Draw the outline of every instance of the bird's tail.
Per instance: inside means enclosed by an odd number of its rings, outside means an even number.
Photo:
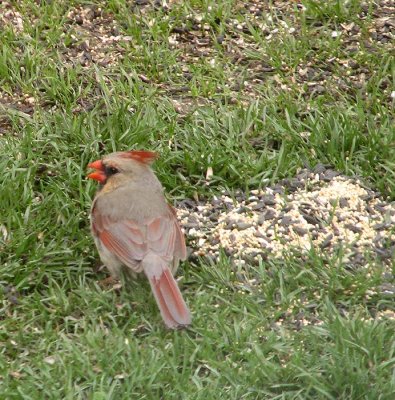
[[[160,310],[163,319],[167,327],[172,328],[176,328],[189,325],[191,322],[191,314],[183,298],[179,288],[165,260],[154,254],[150,254],[145,256],[141,263],[144,271],[148,279],[156,301]]]

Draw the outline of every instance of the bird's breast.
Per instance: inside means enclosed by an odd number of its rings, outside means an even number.
[[[96,201],[96,205],[101,214],[105,214],[115,221],[122,219],[132,219],[138,222],[143,222],[159,216],[165,215],[169,212],[167,203],[162,192],[156,189],[144,188],[144,189],[133,187],[119,187],[114,190],[101,191]]]

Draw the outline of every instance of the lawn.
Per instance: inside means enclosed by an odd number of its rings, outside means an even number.
[[[360,178],[365,185],[379,192],[387,204],[395,200],[394,57],[394,7],[392,1],[316,1],[167,0],[51,1],[2,1],[0,5],[0,191],[0,398],[5,399],[375,399],[395,399],[395,262],[371,256],[362,268],[347,268],[341,255],[314,249],[300,258],[292,253],[243,266],[242,276],[256,283],[244,289],[239,283],[240,269],[224,252],[216,262],[196,256],[182,264],[179,273],[181,289],[194,317],[190,329],[166,331],[145,280],[106,288],[98,283],[106,277],[89,231],[89,209],[97,184],[86,179],[86,164],[114,150],[149,149],[161,154],[154,167],[172,203],[188,198],[206,200],[222,193],[262,189],[297,175],[301,169],[325,164],[347,176]],[[389,236],[387,245],[394,255],[395,243]]]

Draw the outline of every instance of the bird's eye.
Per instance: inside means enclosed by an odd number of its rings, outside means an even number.
[[[107,166],[105,169],[105,174],[108,176],[110,176],[115,174],[119,172],[120,171],[116,168],[112,166]]]

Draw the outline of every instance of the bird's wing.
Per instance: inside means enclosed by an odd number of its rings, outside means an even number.
[[[170,205],[169,204],[169,208],[176,222],[176,228],[175,251],[175,256],[180,260],[185,260],[187,257],[187,253],[184,235],[177,220],[177,214],[175,209]]]
[[[105,247],[119,258],[121,262],[138,272],[140,271],[139,264],[148,253],[153,253],[169,263],[176,257],[181,258],[185,255],[185,243],[178,223],[175,217],[171,214],[154,218],[148,221],[144,224],[138,224],[135,220],[129,219],[115,220],[109,216],[101,214],[95,206],[92,211],[92,228],[102,244]]]

